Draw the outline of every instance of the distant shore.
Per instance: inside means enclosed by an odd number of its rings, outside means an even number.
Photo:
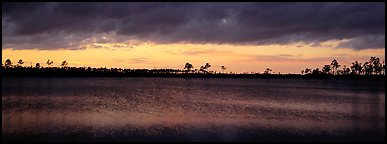
[[[281,73],[272,72],[272,69],[268,68],[262,73],[250,72],[237,73],[233,72],[225,72],[226,68],[225,66],[221,66],[221,72],[219,71],[207,70],[212,66],[208,63],[198,69],[194,69],[193,65],[187,62],[183,69],[162,69],[138,69],[116,68],[110,68],[102,67],[98,68],[86,67],[69,67],[67,61],[63,61],[60,67],[53,66],[53,61],[49,60],[47,62],[48,67],[41,66],[40,63],[36,63],[35,67],[31,66],[21,66],[24,62],[21,58],[15,66],[10,59],[7,59],[1,69],[2,77],[166,77],[189,78],[276,78],[319,79],[345,79],[356,80],[360,79],[369,80],[385,80],[385,67],[384,60],[381,64],[379,57],[371,57],[369,61],[364,63],[363,65],[357,61],[353,62],[351,67],[347,67],[344,65],[342,70],[337,68],[341,67],[335,58],[331,63],[322,67],[322,69],[317,68],[313,70],[308,68],[301,70],[301,74]]]

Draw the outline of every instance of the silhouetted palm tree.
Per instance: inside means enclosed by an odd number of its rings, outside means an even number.
[[[6,66],[7,68],[12,66],[12,61],[9,59],[6,60],[4,66],[5,64],[5,68]]]

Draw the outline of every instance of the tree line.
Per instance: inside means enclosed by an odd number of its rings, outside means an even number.
[[[174,76],[188,77],[270,77],[325,77],[350,76],[373,75],[371,76],[385,75],[385,67],[384,60],[381,64],[379,57],[371,57],[369,61],[363,63],[363,64],[355,60],[349,68],[345,65],[342,67],[335,58],[330,64],[324,65],[321,69],[317,68],[313,69],[308,68],[301,70],[301,74],[288,74],[272,73],[272,69],[268,68],[267,67],[263,73],[245,73],[239,74],[231,72],[227,73],[224,72],[227,68],[223,65],[219,67],[222,72],[218,72],[210,70],[211,64],[207,63],[195,69],[191,63],[187,62],[182,69],[144,69],[110,68],[102,67],[98,68],[84,67],[70,67],[68,62],[65,60],[60,63],[59,67],[54,66],[54,61],[48,59],[44,66],[37,62],[34,66],[23,66],[24,62],[21,58],[15,65],[10,59],[6,60],[4,64],[2,64],[2,72],[3,76],[78,76],[82,77],[97,76],[151,76],[160,77],[167,76],[176,77]]]
[[[328,75],[385,75],[385,69],[386,67],[384,61],[381,63],[379,58],[377,57],[371,57],[369,61],[364,62],[363,64],[358,62],[358,61],[353,62],[351,66],[349,68],[345,65],[340,69],[341,66],[336,59],[333,59],[331,63],[323,66],[321,69],[317,68],[313,70],[309,68],[305,68],[307,69],[301,71],[301,74],[310,75],[310,74],[315,75],[323,74]]]

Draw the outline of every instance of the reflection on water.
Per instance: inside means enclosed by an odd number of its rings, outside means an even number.
[[[172,135],[177,137],[184,136],[188,137],[192,140],[206,140],[210,136],[219,136],[218,140],[227,141],[240,140],[247,136],[251,137],[268,136],[278,137],[284,135],[293,137],[321,135],[336,136],[347,136],[353,133],[370,132],[375,131],[379,134],[384,135],[385,123],[385,90],[383,81],[316,80],[278,79],[205,79],[158,78],[2,78],[2,134],[10,139],[14,136],[44,136],[56,133],[58,139],[62,136],[68,135],[72,137],[86,135],[93,138],[106,137],[117,139],[124,137],[136,138],[142,136],[153,136],[168,137]]]

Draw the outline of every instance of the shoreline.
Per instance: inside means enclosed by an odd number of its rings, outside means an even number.
[[[27,78],[202,78],[225,79],[232,79],[236,78],[247,79],[302,79],[306,80],[311,79],[311,80],[315,79],[332,80],[366,80],[385,81],[385,75],[350,75],[346,76],[338,75],[300,75],[296,74],[284,75],[278,75],[270,74],[272,75],[256,74],[227,74],[225,75],[211,74],[157,74],[137,75],[133,74],[125,75],[100,75],[92,74],[88,75],[74,74],[51,74],[47,75],[39,74],[6,74],[6,73],[2,75],[2,78],[22,77]]]

